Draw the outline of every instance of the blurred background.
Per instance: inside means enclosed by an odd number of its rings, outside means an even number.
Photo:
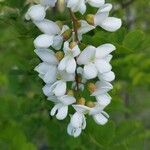
[[[33,70],[34,68],[40,61],[36,55],[34,54],[33,39],[40,33],[36,27],[30,22],[25,21],[24,15],[30,5],[37,2],[34,0],[0,0],[0,149],[3,150],[150,150],[150,16],[150,0],[106,0],[114,5],[111,15],[119,17],[123,19],[123,27],[118,31],[114,33],[109,33],[98,28],[83,37],[83,42],[87,44],[92,44],[96,46],[104,43],[109,42],[115,45],[117,49],[114,53],[113,62],[112,60],[113,69],[116,74],[116,79],[114,83],[114,90],[110,93],[113,97],[112,103],[106,109],[111,117],[109,122],[104,126],[97,126],[91,118],[87,118],[87,128],[80,137],[75,139],[67,135],[66,128],[69,121],[69,117],[64,121],[59,121],[49,116],[49,111],[53,105],[44,96],[41,89],[43,87],[43,83],[41,80]],[[56,8],[48,11],[47,19],[69,21],[68,12],[64,10],[63,0],[59,0]],[[88,13],[93,13],[97,10],[88,6]]]

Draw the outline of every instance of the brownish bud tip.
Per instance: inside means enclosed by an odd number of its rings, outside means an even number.
[[[70,38],[72,34],[72,30],[70,29],[67,30],[63,33],[62,34],[64,41],[66,41]]]
[[[76,102],[81,105],[85,105],[86,101],[85,98],[82,97]]]
[[[95,107],[95,103],[91,101],[88,101],[86,104],[86,106],[91,108]]]
[[[90,14],[89,13],[86,17],[86,21],[91,25],[94,25],[94,15]]]
[[[91,93],[95,92],[96,89],[96,85],[93,83],[89,83],[88,85],[88,89],[90,92]]]
[[[77,42],[71,42],[69,46],[72,50],[77,44]]]
[[[56,58],[60,61],[63,59],[64,55],[65,54],[61,51],[59,51],[55,53]]]

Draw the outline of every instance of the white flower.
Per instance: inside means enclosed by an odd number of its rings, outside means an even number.
[[[79,11],[81,14],[84,14],[86,10],[86,7],[85,0],[66,0],[67,4],[68,9],[69,8],[71,8],[72,11],[75,12]]]
[[[55,58],[55,54],[52,50],[46,49],[36,49],[35,52],[40,58],[43,62],[39,64],[39,65],[35,67],[35,72],[36,70],[39,74],[39,77],[42,78],[45,83],[52,83],[56,81],[56,77],[57,67],[58,61],[56,57]]]
[[[71,73],[75,73],[76,65],[75,57],[76,57],[80,54],[80,50],[78,46],[79,45],[77,45],[71,49],[69,46],[69,42],[67,40],[64,44],[64,48],[63,49],[65,54],[64,58],[63,58],[58,66],[58,69],[62,71],[65,70],[67,71],[65,72]]]
[[[73,105],[73,106],[76,111],[76,113],[74,113],[71,117],[71,119],[67,129],[68,134],[72,136],[77,137],[81,134],[82,130],[84,130],[86,127],[86,119],[84,115],[85,113],[86,115],[88,107],[79,105]]]
[[[94,7],[98,7],[98,8],[104,4],[105,2],[105,0],[87,0],[87,1],[90,5]]]
[[[80,28],[78,30],[78,37],[81,42],[82,38],[82,35],[94,29],[95,27],[91,25],[88,24],[87,21],[83,20],[80,20]]]
[[[52,109],[50,113],[51,117],[52,116],[56,115],[56,117],[58,120],[62,120],[66,118],[68,113],[68,106],[71,105],[76,102],[76,99],[72,96],[64,95],[60,97],[58,97],[52,96],[47,99],[55,103],[55,105]]]
[[[111,71],[112,68],[109,62],[110,60],[111,59],[109,54],[116,49],[115,48],[112,44],[104,44],[96,48],[92,46],[89,46],[82,51],[77,60],[77,63],[80,65],[84,65],[84,72],[85,78],[89,79],[93,79],[93,78],[97,77],[98,74],[102,74]]]
[[[90,3],[88,4],[94,7],[99,7],[105,3],[105,0],[66,0],[67,4],[67,7],[71,8],[72,11],[75,12],[79,11],[82,15],[83,14],[86,12],[86,3]]]
[[[49,41],[49,45],[46,46],[51,46],[57,50],[59,50],[61,48],[63,41],[63,35],[62,35],[65,31],[69,29],[69,27],[65,25],[64,25],[61,30],[58,25],[54,22],[47,19],[45,19],[39,22],[34,22],[35,24],[40,30],[41,31],[47,36],[47,35],[51,36],[52,42],[51,44]],[[40,40],[42,41],[41,37]],[[44,38],[43,40],[45,40]]]
[[[40,21],[44,19],[46,15],[46,11],[45,8],[41,5],[34,5],[30,7],[25,16],[26,20],[30,20],[30,19],[34,21]]]
[[[58,0],[40,0],[41,5],[46,6],[54,7],[57,1]]]
[[[104,125],[108,122],[109,116],[104,110],[103,112],[104,107],[98,104],[96,104],[96,106],[90,109],[89,114],[90,115],[92,116],[95,121],[98,125]]]
[[[113,32],[117,30],[121,27],[122,24],[121,19],[120,19],[113,17],[109,17],[109,13],[112,8],[112,5],[110,4],[104,4],[104,5],[100,7],[98,11],[94,17],[94,24],[95,26],[99,26],[108,31]]]
[[[57,71],[55,77],[57,79],[56,83],[54,80],[55,83],[51,84],[50,82],[50,84],[46,84],[43,88],[43,91],[46,96],[52,96],[50,95],[60,96],[65,95],[67,87],[67,83],[65,82],[70,81],[74,81],[75,75],[73,74],[68,74],[67,72],[63,71]]]
[[[109,103],[110,105],[111,99],[111,98],[109,94],[106,92],[109,92],[113,87],[109,82],[103,81],[100,81],[96,82],[96,89],[91,95],[91,96],[95,96],[98,103],[99,104],[104,107],[106,107]]]
[[[110,71],[102,74],[98,74],[98,76],[99,80],[103,80],[109,82],[113,81],[115,79],[115,75],[113,71]]]

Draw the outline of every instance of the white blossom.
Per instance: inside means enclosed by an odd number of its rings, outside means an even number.
[[[109,17],[109,13],[112,8],[112,5],[108,3],[109,4],[105,4],[99,8],[98,12],[94,15],[94,24],[95,26],[99,26],[108,31],[113,32],[114,32],[120,28],[122,24],[121,19],[120,19],[113,17]]]
[[[26,20],[30,20],[30,19],[34,21],[40,21],[44,19],[46,15],[46,11],[44,7],[43,6],[39,4],[40,5],[34,5],[29,8],[25,16]]]
[[[89,46],[83,50],[81,54],[79,56],[77,60],[78,64],[80,65],[84,65],[84,74],[87,79],[91,79],[95,78],[99,74],[107,73],[107,72],[111,71],[112,67],[109,62],[109,57],[108,59],[110,53],[115,50],[115,47],[111,44],[104,44],[102,45],[97,48],[96,48],[93,46]]]
[[[58,120],[62,120],[66,118],[68,113],[68,106],[71,105],[76,102],[76,99],[72,96],[64,95],[60,97],[58,97],[52,96],[47,99],[55,103],[55,105],[52,109],[50,113],[51,117],[52,116],[56,115],[56,117]]]
[[[62,71],[64,70],[69,73],[75,73],[76,67],[77,63],[76,65],[75,57],[76,57],[80,54],[80,50],[78,46],[79,45],[77,45],[71,49],[69,46],[69,42],[68,41],[64,43],[64,48],[63,48],[65,55],[63,59],[61,61],[58,66],[58,69]]]

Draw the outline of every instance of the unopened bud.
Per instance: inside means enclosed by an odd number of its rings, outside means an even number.
[[[95,92],[96,89],[96,85],[93,83],[89,83],[88,85],[88,89],[90,92],[91,93]]]
[[[78,30],[81,26],[81,22],[79,21],[77,21],[76,26]]]
[[[83,98],[81,98],[76,102],[81,105],[85,105],[86,101],[85,98],[81,97]]]
[[[61,30],[63,27],[63,22],[61,21],[57,21],[55,22],[60,28]]]
[[[66,41],[70,38],[72,34],[72,30],[70,29],[67,30],[63,33],[62,34],[64,41]]]
[[[70,96],[74,96],[74,94],[73,90],[68,90],[67,95]]]
[[[90,14],[89,13],[86,17],[86,21],[91,25],[94,25],[94,15]]]
[[[71,42],[69,46],[72,50],[77,44],[77,42]]]
[[[91,101],[88,101],[86,104],[86,106],[91,108],[95,107],[95,103]]]
[[[59,51],[55,53],[56,58],[60,61],[63,59],[64,55],[65,54],[61,51]]]

